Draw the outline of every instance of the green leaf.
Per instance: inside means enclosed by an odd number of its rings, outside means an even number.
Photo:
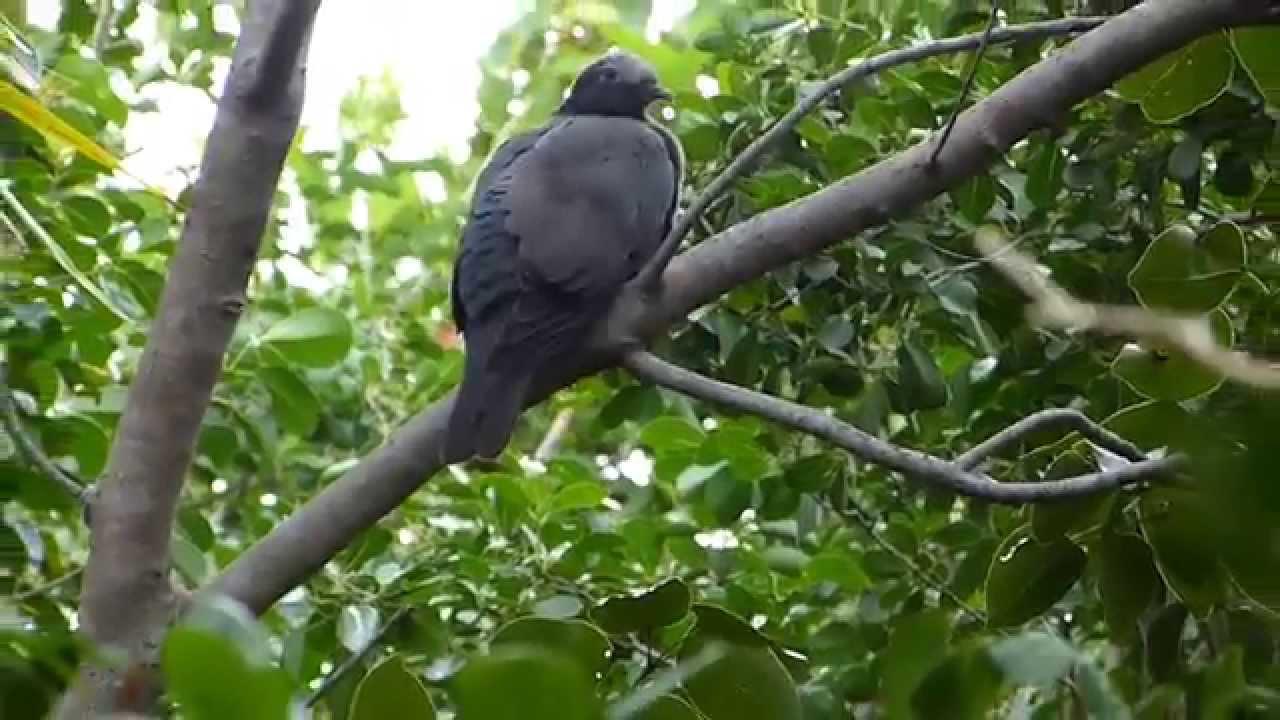
[[[193,720],[222,720],[233,717],[248,720],[284,720],[287,716],[292,689],[286,673],[271,665],[253,665],[242,656],[233,642],[212,632],[189,627],[177,627],[167,634],[162,654],[162,665],[168,693],[181,704],[184,716]]]
[[[983,173],[972,178],[950,193],[951,198],[965,219],[974,224],[979,224],[985,221],[988,213],[995,204],[996,196],[995,184],[989,175]]]
[[[740,617],[719,606],[699,602],[691,607],[697,619],[697,631],[704,635],[717,638],[731,644],[767,647],[771,645],[770,640]]]
[[[1063,173],[1066,166],[1066,157],[1061,148],[1052,142],[1046,142],[1034,156],[1028,168],[1025,190],[1028,199],[1040,209],[1048,209],[1052,207],[1062,186]]]
[[[1280,180],[1273,179],[1262,187],[1254,197],[1250,207],[1254,214],[1271,217],[1280,215]]]
[[[834,315],[827,318],[819,329],[817,335],[818,342],[830,352],[843,354],[854,336],[854,328],[850,320],[845,316]]]
[[[1280,28],[1260,26],[1231,29],[1231,38],[1238,60],[1268,104],[1274,107],[1280,107]]]
[[[789,545],[773,544],[766,548],[761,554],[762,558],[769,569],[778,574],[793,577],[799,576],[804,571],[810,560],[809,554],[798,548]]]
[[[743,484],[749,487],[768,474],[772,466],[773,459],[761,446],[759,442],[752,434],[745,432],[739,427],[723,426],[714,432],[700,450],[698,457],[701,462],[708,463],[723,459],[728,461],[733,476]]]
[[[708,720],[739,720],[743,718],[768,718],[772,720],[802,720],[801,707],[795,685],[790,675],[769,646],[727,642],[723,636],[708,633],[701,622],[681,647],[681,658],[690,658],[708,648],[720,648],[722,656],[684,682],[685,689],[699,711]]]
[[[986,583],[988,623],[992,627],[1005,627],[1019,625],[1047,611],[1074,585],[1084,569],[1086,557],[1083,551],[1071,541],[1063,539],[1042,543],[1035,540],[1028,527],[1023,526],[1006,537],[993,556]]]
[[[353,329],[347,317],[336,310],[325,307],[311,307],[302,310],[276,323],[261,338],[262,343],[274,349],[291,362],[308,367],[327,367],[339,364],[346,356],[353,341]]]
[[[1191,611],[1202,617],[1226,599],[1227,576],[1213,547],[1211,529],[1205,526],[1203,509],[1209,505],[1195,491],[1181,488],[1161,487],[1145,493],[1139,503],[1139,514],[1142,531],[1154,554],[1160,573],[1173,591]]]
[[[1047,542],[1092,529],[1105,520],[1116,496],[1110,491],[1089,496],[1056,502],[1033,505],[1031,509],[1031,527],[1035,538],[1042,542]],[[1087,444],[1081,443],[1057,457],[1045,472],[1044,481],[1059,480],[1097,471],[1095,464],[1083,455],[1090,450]]]
[[[573,483],[561,488],[551,497],[548,507],[548,513],[560,513],[597,508],[607,496],[607,492],[598,482],[590,481],[581,481]]]
[[[1161,582],[1149,547],[1145,541],[1133,535],[1105,533],[1090,549],[1090,562],[1096,571],[1099,592],[1102,600],[1104,616],[1114,638],[1123,642],[1131,642],[1137,639],[1139,617],[1159,596]]]
[[[1219,156],[1213,179],[1214,186],[1223,194],[1232,197],[1247,197],[1252,193],[1255,186],[1252,161],[1246,154],[1233,149],[1223,153]]]
[[[695,451],[702,445],[706,436],[701,429],[683,419],[670,416],[663,416],[651,421],[641,432],[639,441],[656,453]]]
[[[942,663],[931,670],[912,694],[911,705],[918,718],[947,718],[951,720],[986,720],[998,698],[1000,687],[1000,673],[988,654],[978,647],[968,647],[948,655]]]
[[[1184,312],[1204,313],[1217,308],[1233,290],[1244,268],[1245,248],[1243,233],[1233,223],[1225,222],[1217,225],[1199,239],[1191,229],[1184,226],[1171,226],[1151,242],[1129,275],[1129,283],[1141,303],[1148,307]]]
[[[808,583],[814,584],[825,581],[835,583],[848,595],[855,595],[868,589],[872,584],[870,579],[862,568],[857,557],[849,551],[828,551],[814,556],[805,567],[805,576]]]
[[[897,353],[899,385],[902,391],[904,407],[902,409],[908,411],[934,409],[945,406],[947,399],[947,386],[945,380],[932,355],[913,340],[907,339],[899,347]]]
[[[898,617],[894,622],[889,644],[881,659],[881,691],[885,705],[885,717],[891,720],[906,720],[911,717],[910,704],[916,689],[932,669],[941,663],[952,632],[950,617],[942,611],[927,611]]]
[[[111,214],[109,209],[102,201],[90,195],[77,194],[66,197],[61,200],[61,206],[77,233],[97,239],[102,239],[106,237],[110,229],[111,221]]]
[[[1187,606],[1175,602],[1160,609],[1146,626],[1144,653],[1147,667],[1153,682],[1159,683],[1179,679],[1183,662],[1182,638],[1188,616]]]
[[[1210,104],[1229,86],[1234,68],[1234,56],[1223,32],[1215,32],[1180,48],[1151,63],[1116,83],[1115,89],[1125,99],[1140,104],[1145,115],[1152,121],[1158,123],[1172,123]]]
[[[661,697],[646,707],[638,714],[633,716],[634,720],[700,720],[695,710],[683,699],[675,695],[667,695]]]
[[[591,679],[598,673],[603,672],[609,660],[610,644],[604,633],[592,624],[576,619],[559,619],[530,616],[516,619],[506,624],[497,631],[491,642],[492,647],[522,644],[557,653],[574,659]]]
[[[455,705],[460,720],[604,720],[603,705],[595,692],[592,679],[587,676],[576,661],[562,654],[523,644],[515,644],[494,648],[489,654],[473,657],[448,683],[447,690]]]
[[[753,493],[753,485],[738,478],[734,472],[720,471],[710,477],[704,487],[704,501],[715,523],[722,527],[734,524],[751,504]]]
[[[1169,176],[1177,182],[1181,190],[1184,204],[1188,209],[1196,209],[1199,205],[1201,190],[1201,180],[1202,154],[1204,149],[1203,140],[1191,135],[1177,145],[1170,154],[1167,165]]]
[[[1103,422],[1104,427],[1116,433],[1133,443],[1146,453],[1169,445],[1183,437],[1187,431],[1191,420],[1190,414],[1179,405],[1173,402],[1148,401],[1126,407],[1118,411]]]
[[[359,683],[347,717],[351,720],[383,720],[387,718],[403,718],[407,720],[433,720],[436,716],[435,709],[422,683],[407,669],[399,656],[391,656],[376,665]]]
[[[300,438],[309,438],[319,424],[321,409],[320,400],[305,380],[291,370],[285,367],[264,367],[257,370],[259,376],[265,383],[271,396],[273,413],[280,426],[290,433]]]
[[[171,551],[175,568],[188,584],[192,586],[199,586],[209,579],[213,571],[212,565],[208,557],[194,544],[186,538],[180,535],[176,535],[171,544]]]
[[[1244,703],[1247,697],[1247,683],[1244,672],[1243,661],[1243,649],[1236,644],[1220,653],[1204,671],[1200,688],[1200,717],[1205,718],[1225,719],[1240,717],[1246,714]]]
[[[690,609],[691,594],[684,582],[677,578],[671,578],[638,595],[630,596],[617,596],[606,599],[591,612],[592,618],[611,634],[623,634],[648,631],[674,624],[686,617]]]
[[[785,482],[796,491],[804,493],[816,493],[827,489],[841,473],[841,463],[828,454],[817,454],[798,459],[788,467],[783,476]]]

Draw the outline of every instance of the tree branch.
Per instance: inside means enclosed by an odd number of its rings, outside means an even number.
[[[1154,460],[1142,459],[1119,470],[1078,476],[1059,480],[1028,483],[1003,483],[927,454],[894,445],[867,433],[837,418],[828,411],[811,408],[706,377],[671,364],[645,351],[634,351],[626,356],[623,365],[638,377],[693,397],[754,415],[817,437],[841,448],[862,459],[918,480],[937,484],[964,496],[1005,504],[1051,502],[1095,494],[1145,480],[1176,470],[1185,464],[1185,457],[1175,456]]]
[[[1047,430],[1061,428],[1077,432],[1096,445],[1114,453],[1133,463],[1141,462],[1147,459],[1146,455],[1135,445],[1098,424],[1079,411],[1067,408],[1054,408],[1035,413],[1022,419],[956,458],[952,463],[965,470],[972,470],[987,459],[1001,453],[1017,444],[1030,435]]]
[[[305,702],[307,708],[313,707],[344,677],[362,662],[377,645],[390,629],[409,612],[411,606],[405,605],[397,609],[375,632],[366,645],[361,648],[359,652],[353,653],[327,675],[313,693],[309,695]]]
[[[985,47],[988,42],[996,44],[1015,44],[1080,33],[1093,29],[1109,18],[1103,17],[1081,17],[1041,22],[996,29],[989,27],[984,32],[927,42],[886,52],[855,64],[829,78],[811,93],[800,98],[796,106],[744,149],[698,196],[674,226],[654,256],[639,273],[635,281],[640,287],[653,290],[676,253],[683,238],[713,203],[737,181],[754,170],[759,160],[774,146],[794,130],[805,117],[838,91],[856,82],[894,67],[936,57]],[[948,126],[954,126],[955,115]],[[963,95],[957,102],[963,104]]]
[[[910,555],[892,543],[876,527],[876,522],[865,509],[850,499],[842,509],[828,500],[825,504],[836,514],[846,521],[853,521],[882,549],[900,562],[919,581],[932,588],[942,596],[948,599],[962,611],[974,619],[985,624],[987,620],[986,614],[972,606],[947,586],[945,582],[937,578],[916,563]]]
[[[281,169],[297,128],[303,97],[302,57],[317,1],[249,2],[227,81],[206,146],[183,233],[170,265],[163,296],[123,412],[94,504],[91,547],[81,597],[80,618],[83,631],[101,650],[126,657],[129,668],[87,665],[57,716],[76,719],[127,710],[146,713],[158,690],[156,654],[178,604],[169,580],[171,535],[177,504],[201,423],[221,368],[224,352],[246,302],[246,289],[272,204]],[[144,678],[142,692],[119,693],[123,672]]]
[[[564,368],[559,377],[543,379],[533,402],[580,377],[617,364],[625,343],[652,337],[728,290],[848,238],[895,214],[903,213],[980,172],[1013,143],[1147,63],[1229,23],[1256,22],[1269,18],[1267,12],[1242,12],[1238,0],[1150,0],[1102,24],[961,113],[939,167],[928,173],[928,145],[919,145],[807,197],[763,213],[730,228],[674,259],[665,271],[658,295],[642,291],[634,280],[602,326],[597,344],[583,351],[578,368]],[[322,565],[362,531],[392,510],[444,464],[442,439],[454,397],[452,391],[412,419],[379,448],[238,557],[206,590],[227,593],[260,613]],[[1125,472],[1151,472],[1137,463]]]
[[[968,97],[971,92],[979,67],[988,47],[991,37],[999,19],[999,3],[993,0],[988,23],[973,57],[961,90],[947,122],[935,146],[930,158],[930,166],[936,165],[940,154],[954,130],[956,120]]]
[[[88,489],[74,474],[60,466],[47,456],[23,428],[13,393],[7,382],[7,363],[0,361],[0,426],[12,439],[19,453],[23,456],[27,463],[36,467],[48,478],[81,503],[86,501]]]
[[[249,63],[246,93],[248,102],[253,105],[272,105],[287,94],[296,78],[305,77],[306,63],[305,52],[321,0],[288,0],[268,29],[266,38]]]

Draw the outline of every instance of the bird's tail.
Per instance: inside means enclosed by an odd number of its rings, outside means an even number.
[[[525,406],[533,374],[532,364],[523,367],[517,362],[495,363],[491,348],[483,347],[491,340],[481,335],[470,339],[466,352],[463,378],[458,390],[446,435],[445,456],[455,463],[476,456],[486,459],[496,458],[504,449]]]

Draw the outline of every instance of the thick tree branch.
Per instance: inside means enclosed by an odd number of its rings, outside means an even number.
[[[1010,145],[1136,69],[1174,49],[1226,25],[1272,19],[1273,4],[1259,0],[1150,0],[1108,21],[1019,76],[960,115],[952,137],[934,169],[926,167],[931,144],[920,145],[805,198],[764,213],[728,229],[676,258],[665,271],[659,294],[651,297],[634,283],[614,307],[594,351],[584,353],[579,368],[565,368],[562,376],[545,381],[541,395],[618,362],[622,343],[656,336],[692,311],[734,287],[846,239],[890,217],[905,212],[977,174]],[[357,534],[389,512],[443,465],[442,438],[453,398],[451,392],[408,422],[383,446],[293,514],[228,567],[208,589],[225,592],[260,613],[345,547]],[[1126,472],[1150,472],[1135,463]]]
[[[102,650],[125,655],[135,678],[140,671],[146,679],[145,692],[119,693],[120,667],[88,666],[58,716],[80,718],[124,710],[147,712],[158,686],[154,659],[177,604],[170,582],[170,540],[177,503],[201,423],[221,368],[225,350],[246,301],[246,289],[269,214],[283,163],[296,131],[303,98],[302,55],[317,4],[315,0],[261,0],[249,3],[227,82],[204,153],[190,211],[168,273],[163,296],[120,422],[94,504],[91,550],[79,609],[82,629]],[[265,87],[279,90],[273,97],[264,94]]]
[[[827,412],[712,379],[668,363],[645,351],[635,351],[627,355],[622,364],[638,377],[699,399],[752,414],[815,436],[841,448],[862,459],[918,480],[937,484],[964,496],[1007,504],[1059,501],[1093,494],[1146,480],[1173,471],[1185,464],[1185,458],[1176,456],[1155,460],[1142,459],[1119,470],[1085,475],[1058,480],[1029,483],[1003,483],[927,454],[894,445],[858,429]]]
[[[259,51],[249,62],[245,71],[248,75],[246,91],[248,102],[254,105],[269,108],[287,95],[296,78],[304,78],[306,67],[305,51],[308,44],[320,0],[288,0],[279,11],[279,15],[267,30],[268,34]]]
[[[826,80],[810,93],[801,97],[796,106],[744,149],[697,197],[671,230],[660,249],[641,271],[635,281],[640,287],[653,290],[688,232],[702,216],[735,182],[752,172],[766,153],[794,130],[805,117],[838,91],[854,83],[892,68],[934,57],[978,49],[984,50],[988,43],[1011,44],[1036,41],[1085,32],[1099,26],[1107,17],[1078,17],[995,29],[989,25],[984,32],[927,42],[886,52],[855,64]],[[948,135],[959,112],[959,105],[948,124]],[[963,94],[956,103],[964,103]]]

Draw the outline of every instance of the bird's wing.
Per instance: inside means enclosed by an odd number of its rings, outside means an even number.
[[[475,184],[468,222],[461,239],[459,252],[455,260],[451,290],[451,300],[454,323],[458,330],[465,332],[468,316],[475,316],[503,300],[507,293],[516,290],[515,261],[515,242],[506,229],[507,200],[511,171],[514,165],[549,128],[545,127],[511,137],[498,148],[478,176]]]
[[[647,122],[624,118],[575,116],[562,119],[541,136],[516,165],[510,193],[507,225],[517,238],[521,272],[526,281],[542,284],[554,291],[585,299],[600,298],[611,293],[637,271],[660,244],[670,217],[680,171],[662,134]]]

